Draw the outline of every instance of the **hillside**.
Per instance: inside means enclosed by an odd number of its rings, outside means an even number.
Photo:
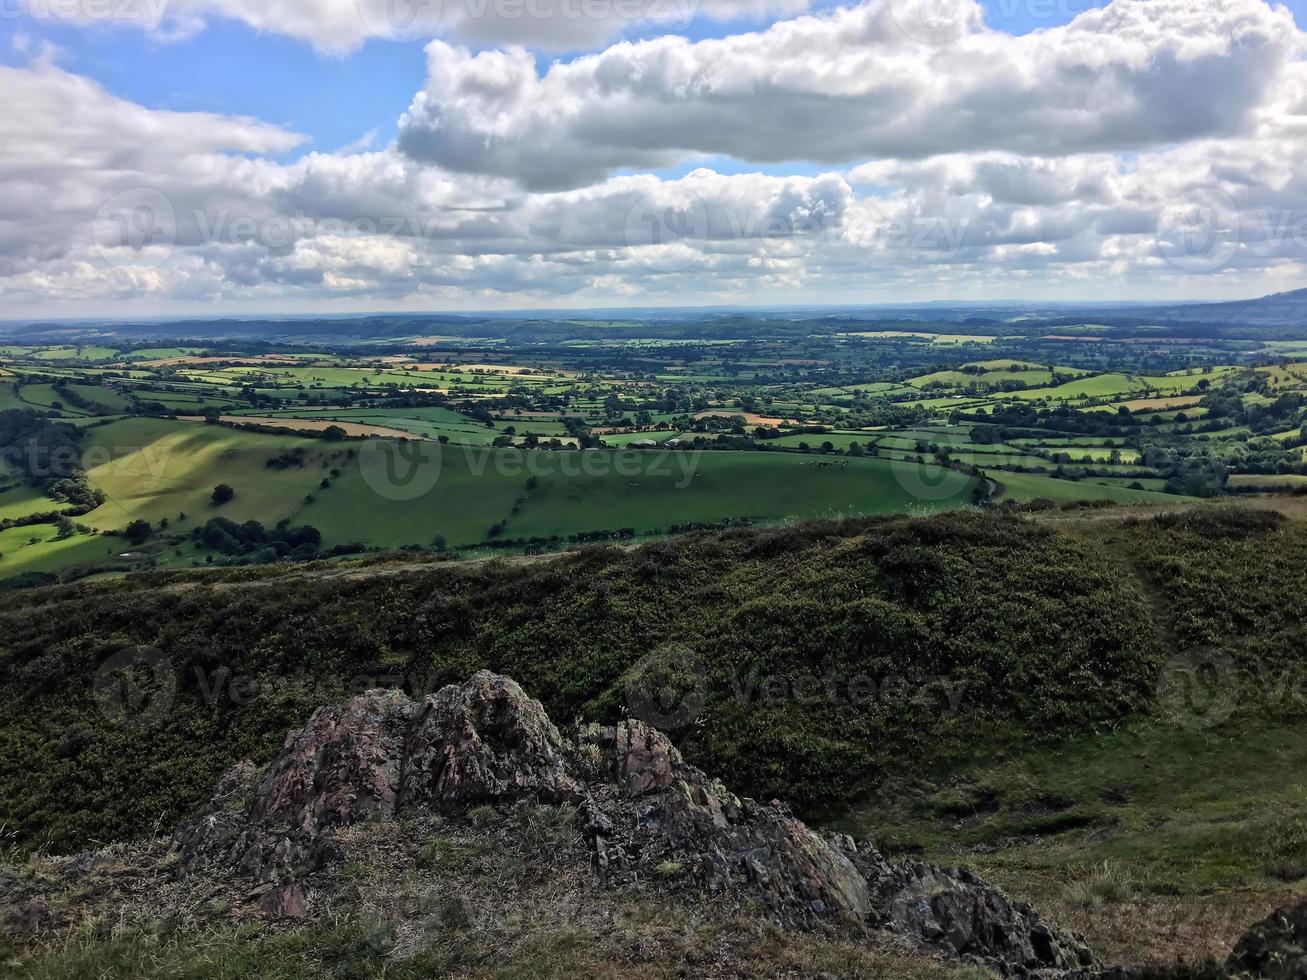
[[[390,949],[355,952],[351,962],[291,947],[259,974],[292,975],[316,960],[321,972],[412,977],[486,975],[570,976],[619,972],[599,925],[611,918],[634,943],[665,948],[639,956],[663,976],[687,953],[631,919],[642,911],[697,925],[698,937],[717,936],[697,958],[700,970],[722,978],[787,972],[781,959],[846,961],[838,970],[948,977],[959,960],[1006,975],[1079,980],[1119,980],[1082,941],[963,869],[939,868],[911,859],[892,865],[866,840],[814,832],[782,806],[737,798],[722,782],[688,765],[666,735],[636,720],[559,731],[540,704],[509,678],[483,670],[416,703],[397,690],[375,690],[316,710],[266,767],[239,762],[221,779],[207,813],[163,841],[29,864],[35,875],[0,871],[0,905],[20,909],[17,937],[39,948],[33,965],[63,967],[89,958],[60,951],[81,918],[116,917],[122,935],[144,938],[167,917],[192,933],[203,923],[232,942],[235,925],[261,922],[274,934],[333,933],[352,945],[340,919],[370,905],[381,913]],[[194,959],[171,947],[145,970],[191,969]],[[541,945],[570,947],[567,963],[548,962]],[[782,950],[749,954],[768,930]],[[230,953],[209,948],[209,963],[228,973]],[[140,960],[140,949],[119,941],[129,963]]]
[[[1154,307],[1145,311],[1145,315],[1167,320],[1196,323],[1278,327],[1300,327],[1307,322],[1307,289],[1299,289],[1246,300],[1211,303],[1197,303]]]
[[[1306,797],[1281,774],[1307,757],[1297,726],[1307,572],[1307,525],[1264,511],[1193,506],[1154,518],[1056,511],[1039,518],[977,513],[873,519],[694,535],[632,548],[591,548],[552,558],[465,562],[387,559],[345,566],[263,567],[148,574],[10,594],[0,617],[1,807],[19,844],[73,852],[90,840],[136,840],[201,811],[218,777],[238,758],[264,762],[314,708],[365,688],[398,687],[417,697],[485,668],[520,678],[557,719],[643,717],[672,733],[688,759],[757,799],[787,799],[806,817],[847,827],[897,853],[918,851],[981,867],[1006,887],[1037,898],[1116,960],[1165,959],[1177,935],[1167,916],[1184,914],[1190,955],[1225,956],[1241,932],[1307,873]],[[1166,806],[1182,785],[1194,787],[1189,821],[1173,825]],[[1113,883],[1127,865],[1140,875]],[[1240,894],[1237,906],[1210,896]]]
[[[906,752],[959,741],[974,724],[1040,735],[1076,732],[1146,707],[1161,652],[1147,602],[1118,559],[1099,548],[1019,519],[966,514],[938,520],[894,519],[806,525],[780,531],[693,536],[629,550],[592,549],[537,563],[387,564],[361,570],[292,572],[279,569],[137,575],[125,580],[14,594],[0,613],[0,713],[7,739],[0,749],[0,802],[22,837],[69,846],[86,837],[121,838],[195,808],[224,768],[238,756],[267,757],[288,727],[331,695],[395,679],[420,692],[486,667],[514,676],[561,717],[615,718],[631,707],[629,685],[685,684],[704,709],[678,718],[676,708],[650,707],[698,765],[730,772],[745,791],[765,797],[782,796],[812,812],[845,803]],[[95,710],[95,691],[85,684],[107,657],[144,648],[176,678],[175,704],[157,726],[114,726]],[[795,691],[822,711],[795,710]]]

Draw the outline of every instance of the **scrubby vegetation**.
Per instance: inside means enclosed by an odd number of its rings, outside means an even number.
[[[972,515],[817,524],[792,529],[705,534],[630,550],[595,548],[546,562],[389,565],[340,572],[228,571],[196,582],[177,572],[12,596],[0,617],[3,744],[0,748],[0,805],[28,843],[128,837],[196,808],[226,764],[241,756],[267,757],[285,730],[349,687],[402,685],[417,694],[485,666],[512,675],[541,696],[555,717],[612,717],[630,709],[654,714],[696,761],[757,795],[785,797],[813,814],[846,804],[882,775],[911,761],[967,753],[979,738],[1044,739],[1087,732],[1149,710],[1161,665],[1176,642],[1220,644],[1270,664],[1292,656],[1307,571],[1307,536],[1295,526],[1247,530],[1243,518],[1217,513],[1200,534],[1156,522],[1129,528],[1125,551],[1007,516]],[[97,708],[94,677],[105,658],[139,646],[159,651],[176,683],[175,699],[154,726],[116,726]],[[1254,618],[1261,624],[1256,645],[1238,639]]]

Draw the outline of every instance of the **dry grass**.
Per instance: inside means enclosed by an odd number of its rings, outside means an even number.
[[[240,883],[213,876],[180,874],[162,841],[141,850],[118,845],[98,853],[93,871],[73,872],[73,859],[32,858],[20,871],[29,888],[47,895],[60,925],[0,943],[0,971],[12,976],[60,980],[87,977],[223,977],[232,980],[288,980],[382,976],[397,980],[444,976],[490,980],[734,978],[808,978],[825,975],[872,980],[978,980],[987,974],[921,956],[886,934],[789,933],[772,926],[757,910],[719,895],[670,894],[655,881],[634,889],[600,886],[569,808],[521,804],[507,808],[479,807],[462,820],[423,819],[358,825],[340,835],[341,861],[313,880],[310,919],[298,924],[267,924],[243,903]]]

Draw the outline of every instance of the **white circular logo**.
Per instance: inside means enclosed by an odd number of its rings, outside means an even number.
[[[382,40],[399,43],[421,40],[435,35],[439,30],[444,12],[443,0],[356,0],[356,6],[360,17],[369,33]]]
[[[698,195],[672,189],[658,189],[644,196],[629,210],[624,223],[624,240],[633,258],[652,272],[681,272],[701,260],[701,253],[694,243],[706,241],[709,235],[708,210]]]
[[[1233,258],[1238,250],[1241,230],[1239,210],[1232,197],[1219,187],[1205,186],[1192,189],[1172,199],[1162,210],[1157,221],[1156,238],[1159,254],[1174,267],[1189,273],[1212,273],[1223,269]]]
[[[435,487],[440,477],[442,462],[442,449],[439,443],[413,440],[399,441],[384,439],[369,439],[363,443],[358,456],[358,464],[365,483],[380,496],[393,501],[405,501],[417,499],[425,495]]]
[[[630,715],[660,730],[672,731],[693,723],[700,715],[706,703],[706,670],[694,651],[684,645],[672,644],[658,648],[634,665],[628,675],[625,686],[627,707]]]
[[[957,498],[965,492],[972,478],[969,474],[949,464],[947,456],[962,442],[954,433],[927,433],[918,441],[926,444],[908,449],[886,447],[881,451],[891,453],[890,468],[896,482],[909,494],[924,502],[938,502]]]
[[[103,261],[116,266],[161,266],[170,256],[177,237],[176,212],[169,197],[157,188],[142,187],[122,191],[112,196],[99,208],[92,222],[92,239],[94,250]]]
[[[152,647],[132,646],[123,649],[105,661],[97,671],[93,681],[93,697],[103,716],[118,727],[136,729],[156,727],[169,715],[175,701],[177,683],[176,675],[168,658],[161,650]]]
[[[917,42],[935,45],[945,44],[957,40],[967,33],[973,10],[971,0],[890,0],[890,11],[895,22],[904,35]]]
[[[1202,730],[1218,726],[1228,720],[1237,708],[1240,695],[1240,675],[1231,657],[1223,652],[1204,647],[1184,652],[1170,659],[1162,668],[1157,683],[1157,701],[1168,719],[1178,726],[1192,730]]]

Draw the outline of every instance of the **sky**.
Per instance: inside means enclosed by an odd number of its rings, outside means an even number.
[[[1307,0],[872,0],[844,5],[793,0],[0,0],[0,318],[891,302],[942,300],[1170,300],[1238,298],[1307,286],[1307,34]]]

